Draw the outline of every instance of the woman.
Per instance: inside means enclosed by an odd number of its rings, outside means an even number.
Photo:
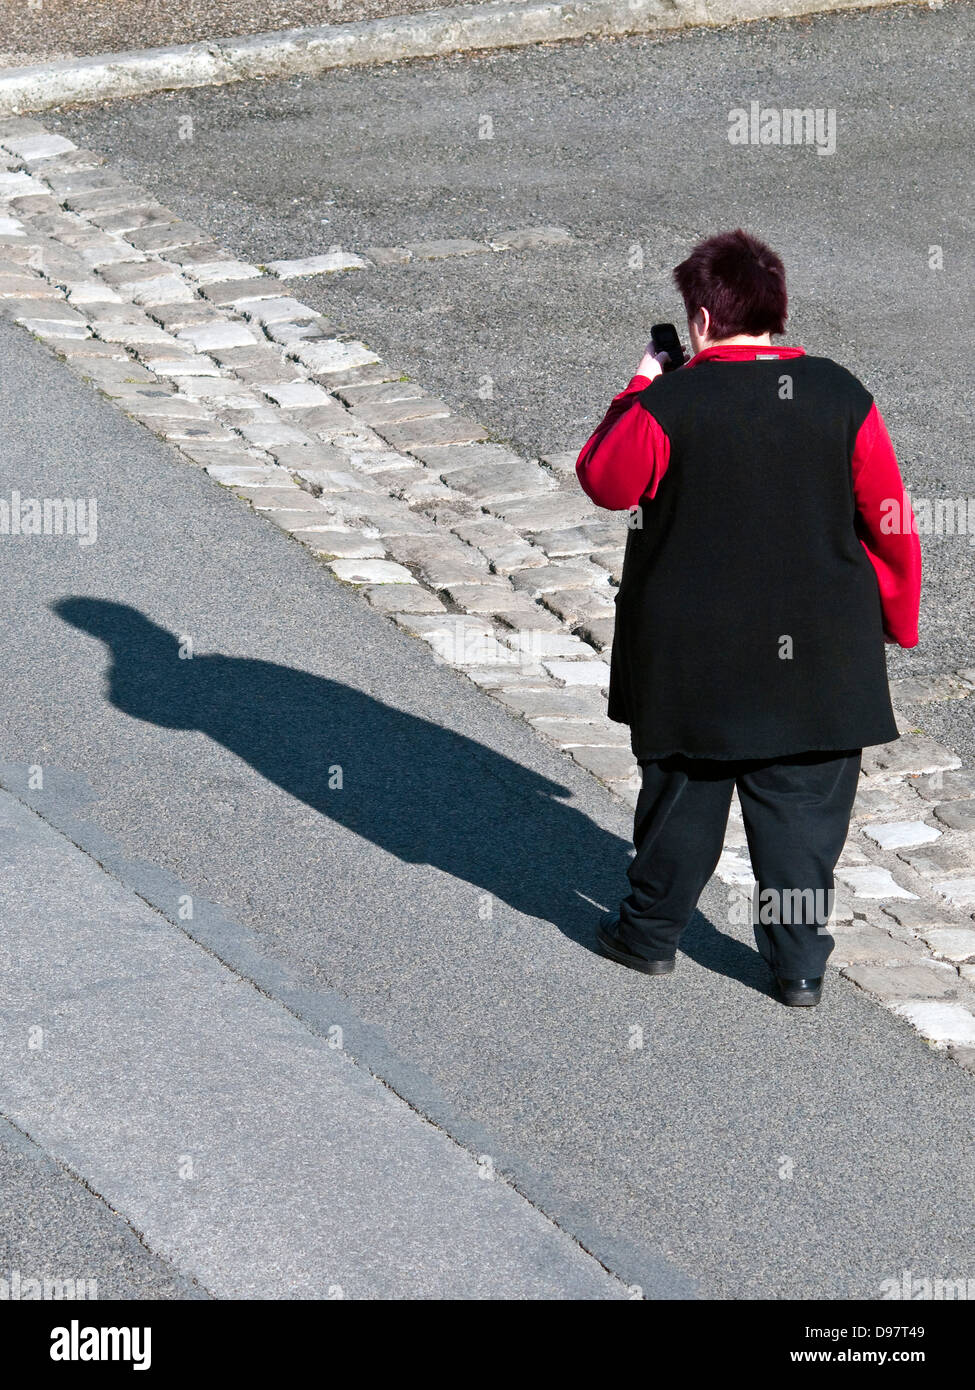
[[[702,242],[673,273],[686,310],[693,357],[677,371],[650,350],[578,458],[577,473],[583,489],[599,506],[633,511],[619,593],[608,716],[630,726],[632,749],[642,768],[628,896],[597,931],[601,947],[613,960],[652,975],[671,972],[679,939],[719,859],[734,787],[738,790],[757,888],[753,917],[757,943],[788,1005],[816,1005],[833,939],[827,930],[835,867],[848,831],[863,747],[897,738],[887,683],[884,641],[916,646],[921,564],[913,517],[886,429],[869,392],[843,366],[770,341],[786,325],[787,297],[783,262],[769,247],[739,229]]]

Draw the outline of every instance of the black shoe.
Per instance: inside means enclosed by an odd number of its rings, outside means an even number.
[[[789,1006],[817,1006],[820,1002],[824,977],[786,979],[776,976],[776,981],[783,1003]]]
[[[674,972],[676,956],[655,960],[643,958],[631,951],[624,941],[618,936],[619,918],[617,914],[611,914],[602,918],[596,931],[597,940],[604,954],[620,964],[648,975],[661,975]]]

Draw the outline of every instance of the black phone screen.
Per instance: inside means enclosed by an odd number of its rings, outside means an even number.
[[[651,340],[655,352],[666,352],[670,360],[669,370],[684,364],[685,358],[675,326],[669,323],[655,324],[651,330]]]

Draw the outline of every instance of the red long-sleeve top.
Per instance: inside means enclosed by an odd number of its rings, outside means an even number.
[[[921,555],[914,517],[886,427],[874,403],[857,434],[851,463],[858,535],[877,576],[886,638],[907,649],[919,642],[918,627],[921,572]],[[632,409],[635,395],[652,383],[649,378],[637,374],[614,399],[600,425],[581,450],[575,467],[582,488],[597,505],[614,511],[633,508],[644,498],[653,499],[669,465],[670,440],[648,409]],[[737,360],[772,356],[783,359],[804,355],[802,347],[726,345],[705,349],[690,360],[683,371],[705,360]]]

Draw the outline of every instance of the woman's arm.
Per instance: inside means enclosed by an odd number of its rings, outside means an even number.
[[[669,440],[662,428],[645,408],[633,408],[636,395],[650,385],[651,377],[638,372],[623,391],[615,397],[599,426],[580,452],[576,466],[577,476],[585,492],[597,505],[612,510],[624,510],[636,506],[644,495],[654,496],[669,463]],[[640,365],[644,369],[646,358]]]
[[[912,510],[903,483],[894,450],[880,413],[874,403],[858,433],[852,459],[853,484],[857,511],[857,532],[877,575],[883,614],[885,638],[905,648],[915,647],[919,640],[918,627],[921,575],[921,553]]]

